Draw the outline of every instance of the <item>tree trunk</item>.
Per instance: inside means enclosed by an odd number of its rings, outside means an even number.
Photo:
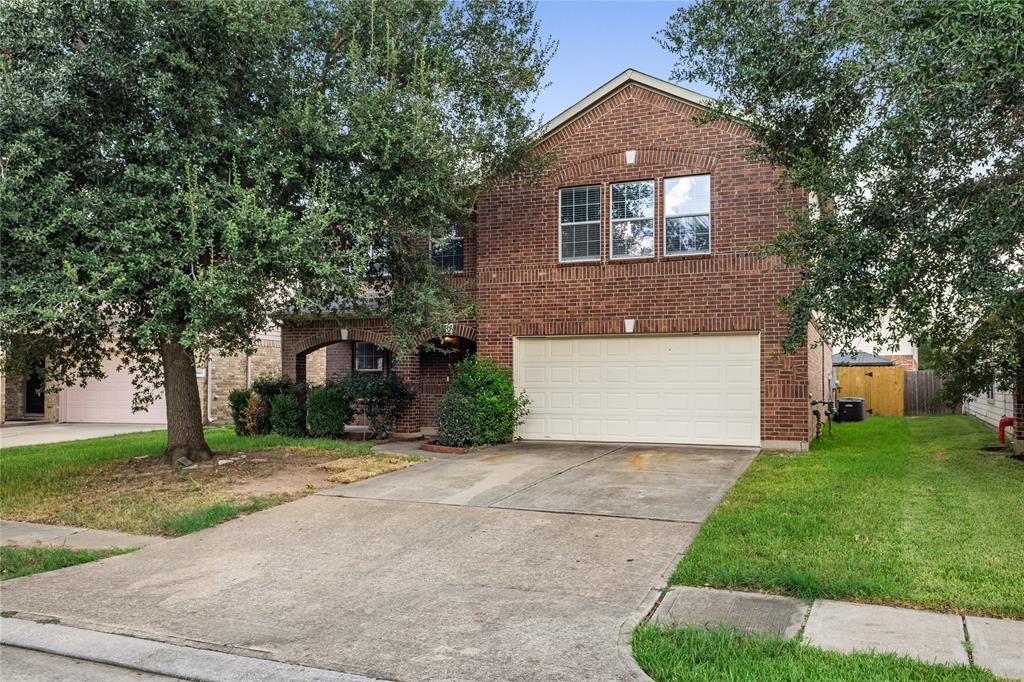
[[[205,441],[199,392],[195,374],[195,365],[192,354],[177,342],[162,343],[160,350],[164,372],[164,382],[167,418],[167,446],[164,453],[164,460],[174,465],[183,456],[194,463],[212,458],[212,452]]]

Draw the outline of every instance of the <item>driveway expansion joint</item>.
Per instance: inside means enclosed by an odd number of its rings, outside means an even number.
[[[510,493],[499,499],[493,501],[487,505],[488,507],[497,508],[500,503],[540,484],[563,474],[571,470],[590,463],[623,449],[626,446],[619,446],[581,462],[575,464],[532,482],[525,486]]]

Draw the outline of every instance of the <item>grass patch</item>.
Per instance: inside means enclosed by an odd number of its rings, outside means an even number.
[[[20,547],[12,545],[2,545],[0,549],[0,580],[6,580],[81,564],[134,551],[138,548],[114,548],[98,550],[74,549],[63,547]]]
[[[633,652],[639,666],[657,682],[764,680],[798,680],[810,682],[860,682],[864,680],[912,681],[986,681],[999,679],[988,671],[961,665],[955,667],[925,663],[891,654],[861,653],[844,654],[822,650],[777,636],[742,633],[730,627],[703,628],[699,627],[667,628],[646,624],[635,628],[632,639]]]
[[[166,431],[134,433],[80,441],[0,449],[0,518],[148,534],[179,535],[291,500],[332,484],[329,477],[336,472],[320,468],[325,463],[351,460],[360,464],[349,467],[354,481],[408,465],[391,463],[371,453],[373,442],[282,437],[277,435],[238,437],[230,426],[206,428],[206,440],[219,457],[233,461],[220,467],[215,462],[185,469],[164,464],[158,460],[166,444]]]
[[[979,448],[994,442],[992,431],[968,416],[904,418],[873,417],[862,423],[836,424],[833,437],[818,440],[807,453],[761,453],[709,518],[670,579],[672,583],[781,592],[808,598],[826,597],[1004,617],[1024,617],[1024,477],[1024,463]]]
[[[238,516],[255,512],[275,506],[292,498],[288,494],[270,497],[252,497],[248,501],[240,502],[233,501],[219,502],[190,511],[173,513],[161,520],[160,524],[164,534],[175,537],[201,530],[234,518]]]

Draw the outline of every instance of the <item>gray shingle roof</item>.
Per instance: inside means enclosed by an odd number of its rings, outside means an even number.
[[[858,352],[852,355],[840,353],[832,356],[833,365],[842,366],[890,366],[895,363],[879,356],[864,352]]]

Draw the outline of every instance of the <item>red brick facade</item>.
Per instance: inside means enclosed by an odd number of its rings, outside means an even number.
[[[916,371],[917,369],[917,360],[912,354],[884,354],[879,357],[892,361],[895,364],[904,368],[907,372]]]
[[[809,405],[812,387],[819,392],[826,364],[809,365],[808,348],[784,354],[779,343],[788,326],[776,307],[780,297],[796,286],[799,274],[759,255],[758,249],[786,223],[786,207],[807,202],[803,191],[781,188],[777,171],[747,158],[748,140],[741,125],[727,121],[697,125],[698,107],[635,82],[629,82],[544,139],[540,148],[557,156],[549,174],[538,183],[514,178],[479,200],[476,231],[466,239],[466,274],[477,302],[477,318],[459,326],[477,342],[477,351],[511,366],[514,337],[541,335],[607,335],[624,333],[624,319],[634,319],[636,334],[757,332],[761,340],[761,440],[806,444],[814,428]],[[711,175],[711,254],[665,256],[661,186],[664,178],[700,174]],[[627,261],[610,259],[609,183],[652,179],[655,184],[655,256]],[[559,263],[559,187],[601,184],[601,259],[593,262]],[[376,322],[352,322],[344,336],[335,322],[291,322],[281,331],[285,373],[300,377],[304,374],[302,354],[336,341],[377,340],[382,334]],[[416,384],[422,379],[419,358],[408,357],[396,363],[394,371]],[[403,428],[431,425],[433,410],[418,406],[403,421]],[[633,163],[627,163],[626,151],[635,151]]]

